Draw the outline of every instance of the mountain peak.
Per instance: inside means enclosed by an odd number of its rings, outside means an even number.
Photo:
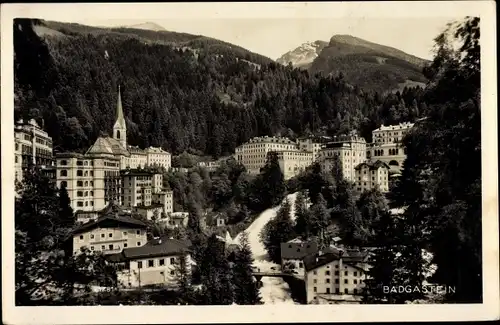
[[[144,22],[146,23],[134,24],[136,25],[125,26],[125,28],[141,29],[145,30],[158,31],[166,31],[166,29],[158,24],[151,22]]]
[[[319,54],[324,47],[328,45],[328,43],[320,40],[316,40],[303,43],[299,46],[293,50],[286,53],[276,60],[279,64],[287,65],[290,61],[294,67],[300,67],[307,68]]]

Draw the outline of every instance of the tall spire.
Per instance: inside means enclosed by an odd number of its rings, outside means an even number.
[[[117,119],[116,121],[121,124],[123,120],[124,123],[124,118],[122,104],[121,98],[120,85],[118,86],[118,90],[117,109]],[[124,124],[123,122],[122,126],[125,126],[125,122]]]

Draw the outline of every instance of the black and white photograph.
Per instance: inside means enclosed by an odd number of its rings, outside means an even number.
[[[499,318],[498,188],[495,5],[492,1],[292,3],[20,4],[2,5],[2,270],[4,322],[11,324],[178,322],[413,320],[473,320]],[[154,305],[157,316],[139,310]],[[99,307],[101,318],[84,307]]]

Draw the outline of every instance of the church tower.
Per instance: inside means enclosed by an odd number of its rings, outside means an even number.
[[[116,113],[116,121],[113,127],[113,138],[119,141],[125,149],[127,148],[127,144],[126,123],[124,117],[121,98],[120,87],[119,85],[118,90],[118,95]]]

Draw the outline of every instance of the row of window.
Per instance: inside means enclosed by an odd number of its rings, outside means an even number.
[[[165,264],[167,259],[163,258],[161,258],[157,260],[151,259],[147,261],[147,267],[164,266]],[[169,259],[170,265],[175,265],[176,263],[176,259],[177,258],[173,257]],[[142,261],[138,261],[138,269],[143,268],[143,263]]]
[[[95,234],[89,234],[89,239],[95,239]],[[127,231],[123,231],[122,233],[124,237],[126,237],[128,236],[128,232]],[[111,232],[107,234],[109,238],[113,238],[113,233]],[[106,234],[105,233],[101,233],[100,236],[101,238],[105,238],[106,236]],[[80,240],[84,240],[85,236],[83,234],[79,236]],[[140,235],[141,233],[141,231],[139,230],[137,230],[135,231],[136,235]]]
[[[325,281],[325,283],[329,284],[331,280],[330,278],[326,278]],[[349,280],[348,279],[344,279],[344,284],[349,284]],[[353,282],[353,284],[358,284],[358,279],[354,279]],[[335,279],[335,284],[339,284],[339,278]],[[315,284],[317,284],[317,279],[314,279],[313,282]],[[361,279],[359,279],[359,284],[360,284],[364,281]]]
[[[118,245],[110,244],[108,246],[108,250],[113,250],[122,248]],[[106,250],[106,245],[101,245],[101,249],[102,251]],[[95,250],[95,248],[92,244],[90,247],[91,252]],[[128,246],[128,244],[127,243],[123,243],[123,248],[127,248]],[[136,242],[137,246],[141,246],[141,242]]]
[[[327,276],[331,275],[330,271],[326,269],[325,274]],[[353,276],[358,276],[358,271],[354,271],[353,274]],[[349,273],[346,269],[346,271],[344,271],[344,275],[347,276],[349,275]],[[339,271],[335,271],[334,275],[339,275]],[[361,270],[359,273],[359,276],[362,276],[363,274],[363,272]],[[317,271],[315,269],[313,272],[314,275],[317,275]],[[336,263],[335,268],[338,269],[339,267],[338,263],[337,265]],[[347,266],[344,266],[344,268],[347,268]],[[326,267],[329,268],[329,266]]]
[[[326,288],[326,294],[331,294],[331,290],[330,288]],[[350,293],[348,288],[345,288],[344,290],[344,294],[348,294]],[[358,294],[358,290],[357,289],[353,289],[352,294]],[[336,293],[336,294],[340,294],[340,289],[338,288],[335,289]],[[317,293],[317,287],[314,287],[314,292]],[[314,297],[314,299],[317,299],[317,297]]]

